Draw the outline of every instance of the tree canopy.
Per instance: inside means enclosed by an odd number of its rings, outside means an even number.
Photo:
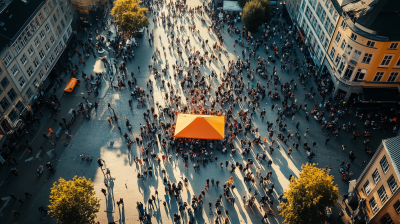
[[[49,213],[52,217],[57,219],[57,224],[90,224],[95,223],[96,214],[100,208],[100,200],[95,195],[94,187],[90,179],[88,180],[84,177],[79,177],[75,176],[73,180],[67,181],[65,179],[61,178],[52,185],[50,198]]]
[[[243,9],[243,17],[242,15],[244,25],[245,25],[246,30],[250,31],[251,32],[257,32],[259,27],[260,27],[265,20],[266,20],[265,9],[261,3],[260,0],[252,0],[248,2],[247,2]]]
[[[249,0],[238,0],[238,4],[242,9],[245,5]]]
[[[281,209],[280,215],[285,218],[284,223],[293,224],[323,223],[326,217],[325,212],[325,207],[333,207],[339,198],[339,191],[337,185],[333,185],[333,177],[321,169],[316,167],[315,164],[306,164],[300,174],[298,179],[292,177],[289,185],[289,189],[285,190],[284,194],[287,198],[287,202],[280,202]]]
[[[111,11],[111,15],[114,19],[114,23],[118,25],[118,26],[122,31],[127,32],[132,34],[138,31],[143,27],[148,25],[149,21],[145,14],[149,9],[140,7],[141,1],[139,0],[118,0],[113,3],[115,4]]]

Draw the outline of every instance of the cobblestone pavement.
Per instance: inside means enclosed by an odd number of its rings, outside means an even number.
[[[260,167],[264,176],[268,170],[265,160],[261,163],[255,159],[257,153],[262,153],[266,146],[255,146],[248,157],[242,157],[239,152],[234,156],[230,153],[222,155],[217,151],[218,162],[201,166],[200,171],[194,172],[191,160],[187,170],[181,159],[174,156],[171,163],[150,163],[154,170],[153,177],[138,181],[137,174],[145,168],[134,162],[133,156],[142,157],[139,145],[128,149],[123,134],[128,131],[129,136],[139,137],[139,125],[145,123],[142,113],[157,103],[164,105],[163,95],[170,90],[167,86],[162,88],[159,80],[153,82],[153,95],[148,100],[147,107],[136,108],[135,100],[131,109],[128,104],[131,91],[128,87],[124,89],[109,88],[109,74],[106,74],[99,97],[89,95],[89,102],[99,102],[99,107],[91,110],[91,120],[81,119],[69,130],[73,137],[69,139],[64,135],[55,141],[57,155],[39,151],[39,146],[43,146],[47,152],[53,148],[48,141],[42,138],[41,133],[51,126],[55,131],[59,126],[46,113],[41,126],[37,128],[37,136],[32,142],[35,150],[32,156],[25,152],[18,152],[21,157],[19,168],[21,177],[7,176],[6,168],[0,173],[5,180],[1,188],[1,197],[8,203],[3,210],[2,223],[57,223],[54,219],[47,216],[42,218],[37,209],[41,205],[48,205],[50,188],[59,177],[70,179],[76,175],[91,178],[101,201],[101,208],[97,218],[102,223],[114,221],[120,223],[136,223],[139,217],[135,202],[139,201],[146,204],[149,197],[154,194],[157,189],[159,193],[154,208],[148,209],[154,223],[173,223],[173,214],[179,212],[177,203],[174,198],[165,207],[162,202],[165,201],[161,170],[165,169],[168,180],[177,183],[185,178],[189,180],[189,190],[183,192],[180,201],[190,203],[190,198],[204,190],[207,178],[223,183],[233,176],[236,187],[231,194],[236,198],[236,203],[232,205],[223,199],[223,209],[229,210],[229,223],[259,223],[265,211],[270,208],[277,214],[278,197],[287,188],[289,175],[298,176],[302,164],[308,162],[306,152],[301,149],[293,151],[292,156],[287,156],[288,147],[296,140],[291,138],[286,145],[279,141],[274,153],[266,156],[274,161],[271,168],[273,173],[271,181],[276,185],[272,196],[273,204],[261,208],[258,203],[252,208],[243,205],[241,198],[258,190],[263,196],[265,192],[257,185],[244,184],[242,172],[230,173],[230,169],[220,168],[219,163],[228,160],[231,164],[237,161],[243,164],[250,157],[256,162],[252,169],[255,174],[255,167]],[[349,163],[348,152],[353,149],[357,157],[351,169],[353,173],[352,180],[362,173],[362,162],[371,158],[363,152],[363,139],[357,139],[356,143],[351,143],[351,132],[341,131],[338,138],[332,138],[326,146],[325,140],[328,133],[321,131],[321,126],[311,116],[310,121],[306,121],[304,110],[296,114],[294,125],[289,118],[285,119],[291,134],[295,132],[297,119],[300,123],[299,130],[302,137],[300,144],[316,142],[316,146],[312,148],[317,157],[312,160],[322,168],[330,165],[341,195],[348,194],[348,183],[341,181],[339,169],[342,159]],[[128,73],[133,72],[138,84],[148,92],[147,81],[154,78],[148,69],[155,48],[161,49],[170,45],[166,30],[159,23],[155,25],[152,20],[144,37],[139,39],[140,47],[135,49],[135,59],[127,62]],[[178,37],[191,37],[191,48],[203,52],[198,38],[209,40],[208,49],[217,39],[215,35],[206,31],[211,22],[207,16],[195,15],[196,29],[200,30],[199,35],[190,33],[187,27],[191,24],[185,14],[185,19],[178,22],[178,26],[183,25],[186,29],[176,32]],[[235,60],[244,48],[237,46],[235,53],[233,44],[238,35],[228,35],[225,28],[223,48],[227,51],[228,55],[222,55],[221,60],[200,68],[202,75],[208,76],[212,70],[222,73],[222,65],[227,65],[229,60]],[[272,103],[281,105],[281,101],[273,101],[267,96],[260,104],[252,121],[254,126],[258,127],[262,139],[268,135],[266,121],[275,122],[277,115],[271,108]],[[212,212],[208,211],[208,202],[215,203],[216,198],[223,194],[222,185],[212,186],[207,190],[202,211],[196,211],[195,216],[196,223],[213,223],[217,216],[214,206]],[[82,102],[82,96],[88,96],[81,84],[70,94],[63,94],[61,100],[62,104],[59,119],[63,116],[68,117],[69,110],[76,107],[77,103]],[[160,72],[167,61],[171,65],[177,60],[182,66],[187,59],[189,52],[183,53],[183,60],[178,58],[176,50],[167,51],[167,57],[161,56],[161,62],[155,66]],[[91,57],[86,62],[86,66],[79,69],[88,74],[98,71],[106,71],[101,62]],[[350,213],[352,208],[340,202],[333,209],[333,216],[329,219],[329,223],[349,223],[349,216],[342,220],[336,219],[340,209]],[[81,161],[80,154],[90,155],[95,159],[104,158],[106,167],[110,169],[112,178],[106,177],[95,161]],[[382,131],[369,130],[373,136],[370,145],[373,149],[377,147],[382,139],[393,136]],[[182,78],[173,77],[173,68],[169,66],[168,75],[162,77],[183,95],[179,83]],[[37,177],[35,168],[49,161],[55,165],[57,172],[52,174],[46,170],[42,176]],[[287,73],[279,70],[280,64],[278,60],[275,64],[283,84],[293,78],[298,83],[297,76],[293,70]],[[305,102],[303,96],[312,86],[316,89],[314,81],[307,81],[305,90],[299,87],[295,92],[298,104]],[[8,201],[9,193],[13,193],[22,198],[24,189],[34,195],[22,205],[12,199]],[[339,120],[340,124],[351,122],[357,124],[356,128],[361,130],[362,122],[357,120],[351,115]],[[108,102],[120,118],[117,122],[110,124],[106,120],[113,114],[107,107]],[[258,81],[266,87],[267,80],[257,75],[253,81],[244,76],[244,81],[254,84]],[[221,83],[221,76],[205,80],[215,88]],[[268,217],[268,223],[282,223],[283,218],[278,215]],[[134,128],[130,134],[126,127],[124,118],[128,118]],[[154,44],[148,45],[147,36],[154,29]],[[159,156],[167,154],[156,144],[153,151]],[[108,183],[108,196],[104,198],[100,191]],[[263,108],[267,111],[264,122],[260,117],[260,112]],[[12,217],[11,210],[17,210],[22,214],[18,217]],[[199,0],[190,1],[190,6],[202,5]],[[116,201],[120,198],[124,198],[124,205],[117,206]],[[313,107],[314,101],[307,101],[309,113]],[[269,57],[259,48],[260,58]],[[236,109],[247,108],[247,105],[238,103]],[[206,26],[201,23],[200,18],[206,18]],[[269,76],[274,64],[271,63],[268,69]],[[307,128],[311,128],[307,136],[303,135]],[[236,149],[241,152],[239,144],[235,142]],[[347,147],[344,153],[341,147],[344,143]],[[188,219],[187,214],[183,213],[185,223]],[[314,100],[321,101],[319,93]],[[76,55],[71,61],[79,61]],[[257,61],[252,61],[252,69]],[[118,126],[122,127],[122,132],[118,131]],[[68,146],[63,146],[64,142],[69,142]],[[63,80],[69,79],[68,74]],[[210,107],[210,101],[205,105]],[[237,27],[243,25],[238,22]],[[109,54],[110,60],[114,56]],[[225,104],[224,109],[230,107]],[[168,118],[161,119],[168,122]],[[57,94],[62,93],[60,88]],[[279,36],[274,41],[278,42]],[[141,67],[140,73],[137,66]]]

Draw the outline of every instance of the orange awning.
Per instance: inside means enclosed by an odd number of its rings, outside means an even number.
[[[224,116],[202,115],[179,114],[177,118],[176,126],[175,131],[175,138],[184,138],[205,139],[211,139],[224,140],[224,136],[225,118]]]
[[[72,78],[67,84],[65,89],[63,90],[66,92],[72,92],[74,88],[78,82],[76,78]]]

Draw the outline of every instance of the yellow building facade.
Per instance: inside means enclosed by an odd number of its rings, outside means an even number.
[[[394,11],[392,15],[393,17],[392,24],[388,24],[386,13],[389,8],[394,8],[390,10],[400,10],[400,5],[394,0],[382,0],[372,5],[349,4],[342,7],[343,12],[339,19],[332,38],[321,70],[322,74],[330,74],[335,87],[334,92],[334,96],[345,101],[352,100],[362,102],[388,102],[395,103],[398,94],[400,89],[400,34],[398,26],[399,11]]]
[[[399,170],[400,162],[399,155],[400,137],[395,137],[393,138],[383,140],[381,145],[375,153],[373,157],[360,176],[357,181],[354,188],[349,197],[349,203],[359,203],[353,214],[353,223],[396,224],[400,223],[400,178]]]

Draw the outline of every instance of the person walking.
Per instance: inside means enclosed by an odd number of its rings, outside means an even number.
[[[329,133],[326,139],[325,145],[327,145],[328,141],[329,143],[330,138],[330,134]]]
[[[24,193],[26,197],[27,200],[28,198],[29,197],[33,195],[29,193],[30,192],[24,191]]]
[[[15,215],[13,216],[18,216],[22,213],[20,213],[14,210],[11,212]]]
[[[112,178],[111,175],[110,170],[111,169],[107,168],[106,175],[109,175],[110,178]]]

